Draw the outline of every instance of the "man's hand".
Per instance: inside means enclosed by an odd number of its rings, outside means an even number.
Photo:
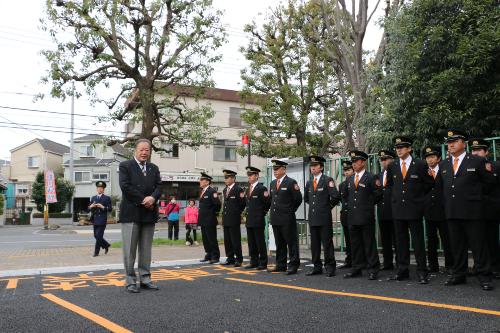
[[[150,196],[148,196],[144,198],[142,204],[143,206],[144,204],[145,208],[149,208],[148,209],[154,206],[155,201],[156,201],[154,197]]]

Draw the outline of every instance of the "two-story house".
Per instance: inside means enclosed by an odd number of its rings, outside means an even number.
[[[209,120],[209,124],[220,128],[214,143],[208,147],[200,147],[196,150],[189,147],[180,147],[178,143],[173,142],[164,144],[163,148],[171,152],[153,153],[151,161],[159,166],[163,183],[162,192],[166,197],[174,195],[182,201],[199,197],[199,180],[200,172],[205,172],[214,177],[213,185],[221,193],[224,187],[223,169],[230,169],[237,172],[237,183],[247,183],[246,168],[248,163],[246,156],[239,156],[236,151],[237,147],[242,145],[240,133],[246,126],[240,115],[244,112],[239,91],[213,88],[205,88],[204,95],[196,97],[194,91],[187,87],[182,87],[182,94],[188,108],[192,108],[202,105],[209,105],[214,112],[214,117]],[[261,181],[265,181],[266,169],[266,159],[252,156],[252,165],[259,168],[263,171]],[[125,106],[130,109],[141,108],[136,95],[132,94]],[[127,135],[140,132],[141,124],[131,122],[126,127]],[[247,104],[247,108],[257,108],[257,106]]]
[[[75,221],[78,213],[86,212],[90,203],[90,198],[96,194],[95,182],[100,181],[104,181],[107,183],[106,194],[110,196],[121,197],[121,192],[118,180],[118,166],[120,162],[127,159],[131,152],[122,146],[118,144],[109,147],[102,141],[106,138],[100,135],[92,134],[74,139],[73,160],[73,173],[71,176],[69,165],[70,156],[69,152],[64,155],[64,178],[71,181],[75,184],[75,192],[73,198],[73,209]]]
[[[21,208],[24,207],[34,207],[35,205],[30,201],[31,191],[31,186],[35,179],[38,172],[46,170],[53,170],[55,174],[62,174],[63,170],[62,163],[64,154],[69,152],[69,147],[47,139],[41,139],[37,138],[15,148],[11,150],[11,158],[9,168],[9,181],[14,188],[15,201],[15,207]]]

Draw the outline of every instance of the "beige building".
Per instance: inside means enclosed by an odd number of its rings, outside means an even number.
[[[16,207],[21,207],[34,206],[29,199],[31,195],[31,186],[38,172],[48,169],[53,170],[55,174],[63,174],[63,168],[62,163],[64,154],[69,152],[69,147],[47,139],[39,139],[37,138],[26,143],[11,150],[11,158],[9,168],[9,182],[15,184],[15,197]]]
[[[238,91],[212,88],[206,88],[204,94],[196,99],[190,92],[189,88],[184,88],[183,93],[186,104],[189,108],[201,105],[209,105],[214,112],[214,116],[210,121],[210,125],[220,127],[220,131],[216,135],[215,143],[207,147],[199,147],[197,151],[188,147],[181,147],[176,143],[170,143],[164,144],[163,148],[172,151],[168,153],[153,153],[152,162],[159,166],[163,182],[163,192],[166,196],[175,195],[181,200],[186,200],[190,198],[196,198],[199,194],[198,180],[201,172],[205,172],[214,177],[213,185],[220,193],[224,187],[222,169],[230,169],[238,172],[237,181],[244,184],[247,180],[246,174],[247,156],[239,156],[236,151],[237,146],[242,146],[240,132],[246,128],[241,116],[244,111],[241,98]],[[264,172],[260,177],[265,177],[265,170],[266,160],[252,155],[251,164]],[[127,134],[140,132],[141,123],[129,123],[126,128]],[[134,94],[127,102],[126,108],[140,107]],[[246,104],[250,109],[258,106]]]

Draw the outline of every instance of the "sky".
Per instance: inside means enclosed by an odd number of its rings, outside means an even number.
[[[49,86],[39,82],[48,68],[48,64],[40,54],[41,50],[51,48],[52,42],[49,36],[39,28],[39,20],[42,14],[45,1],[39,0],[17,0],[0,2],[0,159],[10,160],[10,150],[35,138],[43,138],[52,140],[69,146],[70,136],[69,132],[71,105],[70,98],[64,101],[48,97],[34,102],[34,96],[40,93],[48,94]],[[221,49],[223,56],[221,63],[216,65],[213,77],[217,88],[241,90],[240,70],[248,64],[239,51],[239,47],[246,45],[247,36],[243,31],[243,26],[254,19],[261,23],[268,8],[278,5],[281,0],[213,0],[214,7],[224,10],[223,23],[227,29],[228,41]],[[84,96],[75,100],[75,138],[92,133],[105,134],[123,130],[123,124],[97,123],[97,117],[107,114],[107,107],[103,105],[92,106]],[[376,23],[383,13],[382,3],[374,16],[368,28],[364,43],[364,50],[375,50],[378,46],[382,33]],[[369,5],[374,6],[377,0],[370,0]],[[77,84],[76,89],[83,92],[82,87]],[[42,110],[56,113],[38,112]]]

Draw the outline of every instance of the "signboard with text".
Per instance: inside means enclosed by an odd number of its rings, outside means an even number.
[[[46,203],[53,203],[57,202],[56,191],[55,178],[54,174],[52,170],[48,170],[44,172],[45,184],[45,193]]]

